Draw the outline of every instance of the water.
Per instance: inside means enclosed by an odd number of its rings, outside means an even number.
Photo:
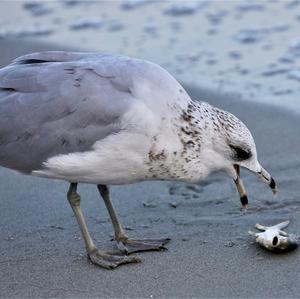
[[[151,60],[160,64],[182,82],[228,93],[232,92],[247,100],[268,103],[300,112],[300,31],[300,1],[294,1],[183,1],[126,0],[122,1],[32,1],[24,2],[12,1],[0,2],[0,38],[13,37],[31,39],[65,45],[84,50],[119,53]]]

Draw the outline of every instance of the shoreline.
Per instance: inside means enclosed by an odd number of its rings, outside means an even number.
[[[198,100],[202,101],[206,101],[206,97],[212,104],[218,105],[219,103],[221,109],[223,103],[214,98],[220,96],[232,105],[238,101],[242,104],[260,106],[264,107],[266,109],[276,109],[279,111],[284,111],[293,115],[299,115],[300,113],[297,109],[293,109],[290,107],[279,106],[275,104],[268,102],[251,101],[247,98],[243,98],[239,92],[224,92],[218,93],[218,91],[200,86],[195,85],[184,82],[178,80],[183,86],[186,90],[188,90],[192,98]],[[2,53],[0,61],[0,68],[5,66],[12,62],[13,59],[30,52],[47,51],[83,51],[87,50],[71,47],[63,46],[55,44],[49,44],[44,42],[32,40],[24,40],[20,42],[14,39],[8,38],[0,38],[0,48]],[[200,88],[202,94],[201,99],[197,98],[197,92]],[[177,79],[175,74],[171,73],[171,71],[167,69],[170,73],[173,76]],[[194,90],[195,92],[195,96],[192,96]],[[21,44],[22,46],[18,45]],[[155,61],[152,62],[156,63]]]
[[[169,251],[140,253],[143,262],[135,265],[125,265],[113,271],[104,270],[90,264],[86,257],[84,246],[77,225],[66,199],[68,184],[62,181],[48,180],[17,174],[0,167],[0,266],[0,298],[29,297],[33,298],[64,297],[120,297],[124,298],[181,297],[228,297],[232,298],[251,297],[299,298],[300,286],[295,283],[300,277],[298,269],[300,265],[299,250],[280,255],[267,252],[256,245],[246,231],[253,230],[256,222],[266,225],[275,224],[288,219],[292,221],[286,232],[300,233],[299,187],[300,177],[300,142],[299,138],[300,116],[265,104],[257,104],[189,86],[184,86],[193,99],[206,98],[208,102],[235,114],[248,126],[255,139],[261,164],[275,177],[279,187],[279,195],[274,199],[269,189],[252,174],[242,170],[242,175],[249,198],[249,209],[247,213],[241,212],[239,198],[233,183],[228,177],[221,173],[214,174],[198,185],[169,182],[146,182],[112,188],[112,199],[128,234],[132,237],[141,238],[170,237]],[[115,249],[111,240],[113,230],[106,211],[94,186],[82,184],[78,187],[82,198],[83,211],[95,243],[102,249]],[[22,43],[0,39],[1,58],[0,65],[6,64],[9,59],[30,51],[53,50],[56,46],[39,43]],[[284,269],[279,272],[274,277],[274,269]]]
[[[287,107],[300,113],[300,103],[297,97],[300,91],[299,80],[299,17],[295,8],[300,5],[295,1],[282,1],[242,4],[231,1],[224,2],[212,1],[200,4],[194,3],[172,3],[172,1],[142,1],[138,4],[133,1],[121,0],[100,2],[74,1],[52,1],[34,6],[27,6],[19,1],[4,1],[2,6],[0,37],[16,38],[21,41],[29,39],[59,45],[72,45],[73,48],[111,53],[118,53],[154,61],[166,68],[181,82],[207,87],[222,92],[237,92],[249,101],[253,101]],[[87,13],[82,17],[82,9]]]

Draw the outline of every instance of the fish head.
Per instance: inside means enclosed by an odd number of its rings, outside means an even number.
[[[288,234],[279,230],[268,230],[264,232],[256,234],[256,242],[258,243],[265,248],[271,251],[278,252],[282,252],[291,250],[296,248],[299,244],[299,240],[296,236]]]

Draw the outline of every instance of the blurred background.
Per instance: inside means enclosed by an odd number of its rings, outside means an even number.
[[[0,38],[2,58],[1,65],[9,62],[3,59],[4,54],[8,60],[25,52],[30,52],[30,44],[35,43],[34,50],[38,49],[36,43],[45,43],[55,45],[50,49],[66,49],[118,53],[150,60],[160,64],[183,83],[222,93],[234,93],[236,98],[268,103],[300,112],[300,101],[297,96],[300,90],[300,0],[275,1],[162,1],[148,0],[92,1],[66,0],[64,1],[0,1]],[[10,40],[18,40],[17,44],[9,44]],[[20,41],[24,41],[21,48]]]

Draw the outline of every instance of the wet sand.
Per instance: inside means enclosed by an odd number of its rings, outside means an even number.
[[[300,288],[299,282],[300,250],[280,255],[267,252],[257,246],[247,232],[257,222],[263,224],[274,224],[287,219],[293,220],[286,231],[300,234],[299,190],[300,174],[300,143],[299,136],[300,116],[271,107],[240,101],[232,95],[224,95],[185,86],[193,99],[205,100],[235,114],[247,124],[255,138],[261,163],[275,178],[279,187],[279,195],[274,199],[270,190],[253,175],[243,170],[242,174],[249,197],[250,206],[247,213],[241,212],[239,198],[232,181],[224,174],[213,174],[198,186],[174,182],[148,182],[112,188],[113,201],[130,237],[170,237],[169,251],[140,253],[143,263],[123,266],[113,271],[107,271],[90,264],[87,259],[76,221],[66,199],[67,182],[41,179],[16,174],[1,167],[0,174],[0,294],[2,298],[23,297],[39,298],[60,297],[120,297],[124,298],[185,297],[299,297]],[[92,235],[100,249],[113,249],[112,230],[108,215],[95,187],[91,185],[79,185],[79,191],[82,197],[82,207]],[[17,56],[30,51],[52,49],[47,45],[17,42],[0,39],[1,58],[0,65],[4,65]]]
[[[89,51],[98,51],[122,54],[154,61],[167,68],[179,81],[202,87],[206,87],[223,92],[234,91],[240,93],[244,99],[261,103],[269,103],[300,112],[300,102],[297,97],[300,92],[300,48],[299,31],[300,17],[299,12],[300,2],[292,0],[280,1],[237,1],[233,0],[221,1],[174,1],[131,0],[97,1],[74,0],[68,1],[40,1],[2,1],[0,12],[0,38],[15,38],[21,41],[31,38],[35,40],[64,46],[69,45]]]

